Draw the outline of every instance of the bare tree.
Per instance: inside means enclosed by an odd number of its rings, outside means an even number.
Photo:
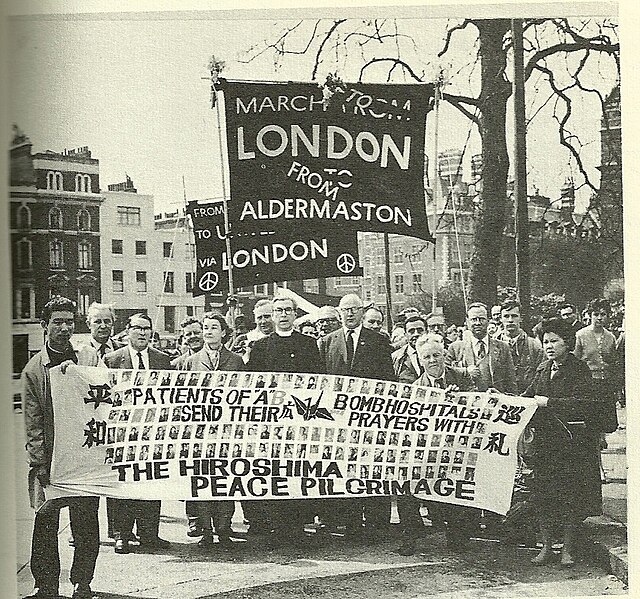
[[[476,218],[474,251],[469,278],[469,297],[492,304],[496,299],[501,242],[508,212],[507,184],[509,169],[506,134],[507,105],[512,93],[510,78],[511,22],[507,19],[466,19],[446,25],[440,50],[432,56],[423,55],[415,36],[403,32],[405,22],[392,19],[299,21],[282,27],[275,38],[249,50],[245,60],[250,61],[270,52],[277,68],[288,58],[312,57],[309,74],[314,81],[329,73],[347,71],[347,56],[350,64],[359,63],[359,80],[411,80],[422,83],[442,76],[442,64],[455,53],[453,46],[458,43],[456,65],[449,67],[442,98],[473,122],[480,134],[483,165],[482,201]],[[582,157],[582,142],[574,131],[574,103],[581,94],[596,94],[604,108],[605,94],[619,79],[619,47],[616,23],[610,19],[578,19],[552,18],[526,20],[524,24],[525,46],[525,77],[538,91],[529,110],[532,118],[550,107],[558,129],[558,143],[570,153],[580,178],[579,186],[587,185],[596,195],[598,188]],[[542,83],[546,84],[546,95],[540,92]],[[615,82],[611,82],[613,69]]]

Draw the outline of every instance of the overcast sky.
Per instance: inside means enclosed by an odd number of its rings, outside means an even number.
[[[155,195],[156,211],[173,209],[183,204],[182,176],[185,180],[187,199],[215,197],[222,193],[215,112],[210,106],[206,64],[212,54],[228,63],[222,75],[239,79],[310,80],[310,57],[286,59],[276,68],[270,52],[248,65],[237,61],[246,50],[281,30],[285,23],[272,20],[187,19],[183,16],[169,20],[126,20],[114,16],[100,19],[16,20],[10,25],[10,117],[31,139],[34,151],[59,150],[87,145],[100,163],[101,187],[124,180],[126,171],[133,179],[139,192]],[[529,184],[555,199],[566,176],[572,173],[567,153],[557,144],[557,129],[550,117],[551,104],[537,116],[529,131]],[[403,20],[400,26],[418,41],[417,51],[411,55],[411,66],[430,75],[442,66],[450,72],[473,52],[473,31],[462,32],[446,62],[434,56],[441,47],[447,19]],[[581,119],[574,128],[584,142],[585,162],[597,182],[599,158],[599,105],[595,97],[588,97],[574,109]],[[462,148],[469,134],[470,122],[448,106],[443,106],[439,130],[440,150]],[[354,54],[323,65],[324,72],[337,69],[345,80],[354,80],[362,61]],[[472,127],[466,159],[480,150],[478,132]],[[547,98],[541,91],[536,97],[532,78],[527,103],[533,109]],[[601,69],[613,85],[613,74],[605,62]],[[589,197],[584,189],[581,198]]]

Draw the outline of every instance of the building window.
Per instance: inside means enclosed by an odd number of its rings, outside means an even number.
[[[63,189],[63,177],[61,172],[48,171],[47,176],[47,190],[62,191]]]
[[[163,242],[163,257],[166,258],[173,258],[173,243],[171,242]]]
[[[303,281],[303,291],[311,293],[319,293],[319,283],[317,279],[309,279]],[[266,288],[263,292],[262,289],[267,287],[266,285],[255,286],[256,293],[261,293],[266,294]]]
[[[378,295],[383,294],[385,294],[385,277],[381,275],[377,275],[377,293]]]
[[[75,192],[86,192],[91,193],[91,179],[89,175],[83,174],[77,174],[75,178]]]
[[[81,315],[87,315],[88,309],[92,302],[92,293],[90,290],[78,289],[78,303],[77,301],[78,308],[78,313]]]
[[[91,218],[89,212],[83,208],[78,213],[77,218],[77,222],[78,230],[83,231],[89,231],[91,226]]]
[[[404,294],[404,276],[401,274],[396,274],[394,279],[395,285],[395,293],[402,294]]]
[[[148,289],[147,288],[147,275],[146,271],[136,271],[136,291],[140,293],[146,293]]]
[[[124,278],[122,270],[112,270],[112,288],[113,292],[119,293],[124,292]]]
[[[35,319],[35,290],[29,286],[22,286],[16,288],[14,292],[14,306],[13,317],[16,319]]]
[[[186,309],[186,316],[189,317],[194,317],[194,315],[195,311],[193,306],[187,306]]]
[[[63,218],[62,211],[56,207],[52,207],[49,212],[49,229],[63,229]]]
[[[175,332],[176,310],[175,306],[164,306],[164,324],[165,330],[172,333]]]
[[[191,260],[196,258],[196,245],[192,243],[186,243],[185,254],[186,259]]]
[[[122,255],[123,253],[123,240],[119,239],[112,239],[112,254],[117,255]]]
[[[61,241],[56,239],[49,242],[49,246],[50,266],[53,268],[61,268],[63,265],[63,245]]]
[[[364,292],[364,297],[365,301],[370,301],[372,298],[372,293],[370,288],[366,288]]]
[[[194,288],[195,280],[195,273],[191,272],[186,272],[185,275],[185,288],[187,293],[192,293]]]
[[[164,272],[164,293],[174,293],[174,272]]]
[[[146,241],[136,241],[135,244],[135,255],[138,256],[146,255],[147,254]]]
[[[420,273],[414,273],[412,278],[413,282],[413,292],[416,293],[422,292],[422,274]]]
[[[78,267],[81,269],[88,269],[92,268],[92,263],[91,246],[90,242],[86,240],[83,240],[78,243]]]
[[[117,206],[117,224],[127,226],[141,226],[141,211],[140,207]]]
[[[16,218],[17,229],[31,229],[31,213],[30,209],[26,206],[20,206],[17,211]]]
[[[28,269],[32,267],[32,245],[31,240],[23,239],[17,242],[16,253],[17,268],[21,269]]]
[[[393,251],[393,262],[396,264],[402,264],[404,259],[402,248],[397,248],[396,246]]]

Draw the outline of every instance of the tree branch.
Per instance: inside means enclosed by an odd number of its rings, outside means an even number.
[[[465,29],[469,25],[474,23],[471,19],[465,19],[463,22],[453,27],[447,31],[447,33],[443,49],[437,54],[438,58],[442,57],[448,50],[454,32]]]
[[[388,57],[383,57],[379,58],[373,58],[363,65],[360,71],[359,80],[361,83],[366,69],[374,64],[388,62],[393,63],[391,68],[400,67],[409,74],[411,78],[418,82],[423,82],[423,78],[417,75],[409,65],[404,61],[398,58]]]
[[[347,20],[345,19],[335,20],[329,31],[326,34],[319,46],[315,59],[314,66],[311,77],[312,81],[316,80],[317,71],[321,62],[322,62],[321,57],[322,52],[325,45],[338,27]]]

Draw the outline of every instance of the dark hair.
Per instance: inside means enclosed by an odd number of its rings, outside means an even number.
[[[153,323],[150,317],[145,313],[140,312],[142,313],[137,313],[130,316],[129,317],[127,321],[127,327],[128,329],[131,325],[131,321],[135,318],[140,318],[146,320],[151,326],[153,329]]]
[[[426,321],[424,317],[417,315],[419,316],[411,316],[405,319],[403,326],[406,330],[407,325],[411,323],[412,322],[418,321],[422,322],[425,328],[427,327]]]
[[[520,303],[518,301],[514,300],[505,300],[501,305],[501,313],[504,311],[509,311],[515,308],[516,308],[520,309],[521,307]]]
[[[609,315],[611,313],[611,309],[609,301],[605,299],[600,298],[590,301],[587,308],[589,314],[592,314],[593,312],[604,311]]]
[[[561,337],[571,352],[575,346],[575,332],[572,326],[565,320],[561,318],[554,317],[550,319],[542,321],[539,335],[540,341],[542,341],[545,333],[554,333]]]
[[[183,320],[180,324],[180,328],[183,329],[193,324],[199,324],[202,328],[202,324],[201,321],[196,318],[192,316],[189,316]]]
[[[226,342],[232,334],[233,330],[229,325],[223,315],[217,312],[210,311],[203,314],[202,319],[202,323],[206,319],[214,320],[218,321],[223,331],[222,344],[226,343]]]
[[[72,312],[75,318],[77,311],[75,302],[65,297],[57,295],[51,298],[44,306],[41,315],[41,320],[47,323],[49,322],[51,315],[54,311],[67,311]]]

